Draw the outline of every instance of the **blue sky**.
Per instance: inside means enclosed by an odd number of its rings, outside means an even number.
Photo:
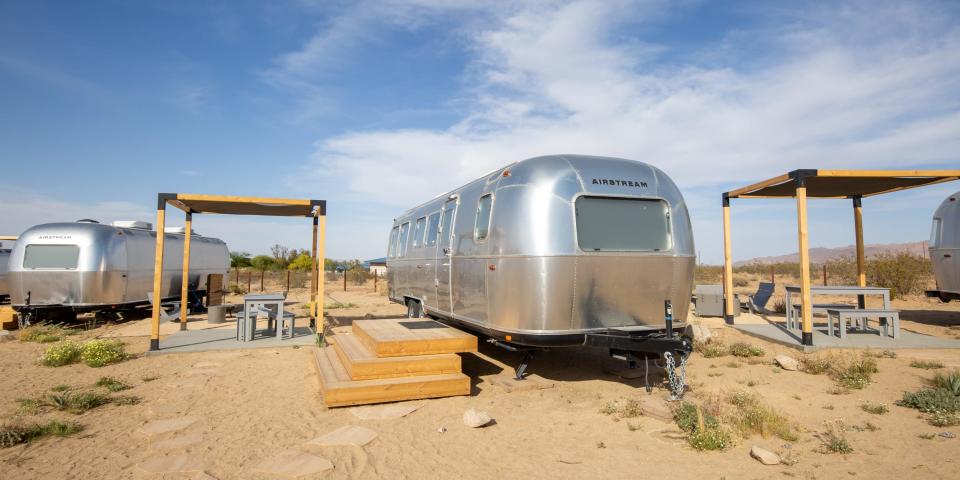
[[[698,249],[708,264],[721,261],[719,192],[796,168],[958,168],[960,159],[960,9],[955,2],[882,2],[536,1],[515,3],[447,0],[224,2],[3,2],[0,14],[0,234],[17,233],[33,224],[82,218],[151,220],[157,191],[322,198],[329,204],[328,256],[339,258],[382,257],[391,218],[404,209],[507,163],[546,153],[575,153],[622,156],[655,164],[676,179],[690,204]],[[864,200],[868,243],[924,240],[932,213],[942,199],[960,188],[958,183]],[[741,201],[734,206],[734,256],[741,259],[796,250],[793,201]],[[233,249],[262,253],[274,242],[302,248],[310,242],[307,220],[198,216],[195,229],[225,239]],[[849,203],[822,200],[811,205],[812,246],[837,246],[853,243]]]

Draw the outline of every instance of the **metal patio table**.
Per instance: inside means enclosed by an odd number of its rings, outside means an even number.
[[[855,295],[859,298],[866,295],[881,295],[883,298],[883,310],[890,310],[890,293],[888,288],[876,287],[844,286],[810,286],[811,298],[815,295]],[[785,285],[786,297],[786,308],[787,326],[797,325],[797,328],[802,328],[799,319],[793,319],[792,294],[801,295],[801,287],[796,285]],[[861,303],[860,308],[863,308]]]
[[[278,341],[282,339],[283,312],[285,297],[281,294],[253,294],[243,296],[244,304],[244,320],[237,325],[241,329],[238,335],[238,340],[245,341],[253,340],[252,334],[255,329],[255,315],[252,326],[248,325],[250,314],[255,309],[266,308],[271,305],[275,305],[278,319],[275,323],[276,331],[276,337]],[[247,338],[249,332],[251,338]]]

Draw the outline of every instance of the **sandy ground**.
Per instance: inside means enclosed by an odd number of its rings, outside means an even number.
[[[479,354],[463,354],[463,369],[475,381],[471,396],[411,402],[421,407],[402,419],[360,420],[348,408],[328,409],[323,406],[310,347],[145,356],[146,336],[121,336],[135,358],[99,369],[79,365],[51,368],[36,365],[43,344],[0,342],[0,417],[6,421],[66,418],[87,426],[85,432],[69,438],[50,438],[0,451],[0,478],[211,478],[236,479],[286,478],[256,471],[261,463],[291,449],[329,459],[335,468],[306,478],[608,478],[668,475],[672,478],[958,478],[959,438],[920,439],[919,434],[960,433],[960,428],[937,428],[927,425],[915,411],[893,405],[905,390],[917,390],[932,373],[908,366],[912,358],[938,359],[948,366],[960,368],[960,350],[899,351],[898,359],[878,359],[880,372],[870,387],[845,395],[830,395],[830,378],[774,369],[772,359],[776,353],[800,354],[781,346],[767,344],[723,326],[719,319],[692,319],[708,326],[727,343],[740,340],[764,346],[766,356],[749,362],[728,357],[709,359],[695,356],[689,365],[690,399],[747,389],[760,395],[799,425],[801,433],[797,443],[754,436],[723,452],[697,452],[688,447],[674,424],[644,417],[631,421],[638,430],[599,412],[608,401],[646,397],[642,380],[624,380],[603,371],[611,361],[595,351],[561,350],[538,353],[530,367],[531,387],[509,390],[498,384],[511,375],[520,355],[482,345]],[[107,405],[80,415],[49,413],[26,415],[18,410],[17,399],[37,396],[57,385],[89,386],[106,374],[135,385],[123,394],[138,395],[144,402],[130,406]],[[403,312],[367,286],[338,291],[331,283],[327,291],[338,302],[356,304],[334,314],[344,317]],[[917,310],[933,312],[934,319],[904,320],[902,327],[951,337],[960,323],[960,304],[918,305]],[[826,423],[839,420],[852,427],[871,422],[879,429],[846,432],[855,453],[847,455],[823,453],[818,435]],[[370,428],[379,435],[364,447],[306,445],[309,440],[347,424]],[[180,458],[197,471],[163,474],[146,472],[142,467],[157,457]],[[790,456],[793,465],[763,466],[747,454],[753,444]],[[137,335],[147,321],[101,326],[80,335],[85,338],[108,335]],[[181,430],[149,436],[137,431],[155,420],[185,418],[196,420]],[[469,429],[460,419],[468,407],[487,411],[497,422],[483,429]],[[865,401],[889,404],[890,412],[879,417],[860,410]],[[165,449],[162,442],[171,439],[190,443]],[[290,302],[304,301],[305,292],[293,291]],[[662,398],[666,391],[657,388],[652,395]]]

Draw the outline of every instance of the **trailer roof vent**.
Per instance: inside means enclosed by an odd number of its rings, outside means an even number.
[[[185,234],[185,226],[180,226],[178,227],[173,227],[165,228],[165,233],[180,234]],[[199,233],[195,230],[191,230],[191,236],[199,236]]]
[[[80,219],[75,222],[77,223],[87,223],[97,224],[101,223],[97,221],[92,219]]]
[[[122,228],[126,228],[148,230],[152,230],[153,227],[151,223],[142,221],[114,221],[111,226]]]

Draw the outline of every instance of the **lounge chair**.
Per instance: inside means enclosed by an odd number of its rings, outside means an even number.
[[[180,311],[180,302],[161,302],[159,310],[160,314],[160,321],[179,321]],[[147,297],[150,304],[154,305],[153,292],[148,292]]]
[[[744,302],[740,302],[742,309],[754,314],[760,313],[765,314],[771,313],[766,308],[766,304],[768,303],[774,292],[775,284],[768,282],[760,282],[757,291],[753,294],[748,296],[748,300]]]

